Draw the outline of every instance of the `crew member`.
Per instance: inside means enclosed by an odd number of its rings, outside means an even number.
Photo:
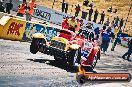
[[[36,6],[35,1],[37,0],[31,0],[33,1],[29,2],[26,13],[26,19],[27,21],[31,21],[32,17],[33,14],[35,9],[36,9]]]
[[[69,27],[69,30],[73,31],[74,33],[75,31],[76,26],[77,28],[77,22],[76,24],[75,19],[73,15],[72,18],[68,20]]]
[[[24,2],[18,6],[18,11],[17,16],[23,17],[23,16],[25,13],[25,9],[27,8],[26,1],[22,1]]]
[[[68,23],[68,19],[69,19],[67,15],[66,19],[63,20],[62,25],[62,29],[68,29],[69,27]]]

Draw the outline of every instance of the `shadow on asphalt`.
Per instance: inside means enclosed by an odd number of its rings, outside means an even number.
[[[74,67],[69,65],[65,63],[63,63],[65,62],[60,60],[60,61],[53,60],[43,59],[26,59],[34,62],[44,63],[52,66],[53,66],[66,70],[67,72],[76,73],[78,71],[77,67]]]
[[[26,59],[34,62],[44,63],[52,66],[53,66],[66,70],[68,72],[74,73],[78,72],[78,67],[67,65],[69,64],[63,63],[65,62],[60,60],[60,61],[53,60],[43,59]],[[97,73],[97,72],[90,68],[87,68],[88,72]]]

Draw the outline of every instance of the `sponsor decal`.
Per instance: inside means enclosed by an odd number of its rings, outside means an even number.
[[[12,22],[9,27],[7,34],[7,35],[10,34],[14,34],[19,36],[20,34],[20,32],[19,31],[22,26],[23,28],[23,24],[18,23],[20,24],[18,24],[14,22]]]

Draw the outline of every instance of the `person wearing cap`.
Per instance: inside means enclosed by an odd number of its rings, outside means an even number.
[[[62,29],[68,29],[69,27],[68,23],[68,19],[69,19],[67,15],[66,19],[63,20],[62,25]]]
[[[74,33],[75,31],[76,26],[77,28],[77,23],[75,21],[75,17],[73,15],[72,18],[68,20],[69,28],[69,30],[73,31]]]

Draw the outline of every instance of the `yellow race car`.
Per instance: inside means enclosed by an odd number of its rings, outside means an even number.
[[[81,54],[81,44],[83,43],[80,38],[80,42],[79,39],[77,41],[76,35],[75,33],[69,30],[67,30],[63,29],[65,30],[60,30],[60,31],[59,35],[52,38],[50,42],[47,41],[45,36],[43,34],[39,33],[35,33],[33,36],[33,37],[30,47],[30,52],[34,54],[35,54],[39,51],[46,54],[51,55],[53,55],[55,60],[57,60],[57,61],[61,59],[62,60],[67,63],[74,66],[75,64],[80,62]]]

